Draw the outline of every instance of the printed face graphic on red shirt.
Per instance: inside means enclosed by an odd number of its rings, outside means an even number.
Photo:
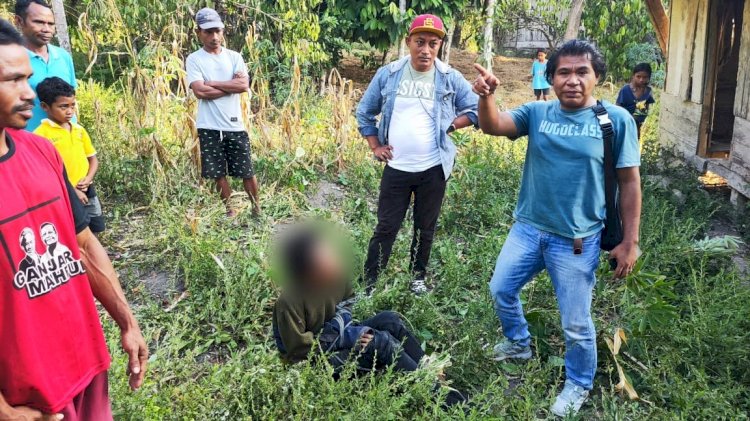
[[[66,283],[72,278],[85,272],[81,260],[76,260],[68,247],[60,243],[58,233],[54,224],[48,222],[41,225],[40,230],[40,235],[47,249],[40,254],[36,247],[36,237],[33,230],[28,227],[24,228],[19,237],[19,246],[26,255],[18,264],[18,269],[14,277],[14,287],[19,290],[25,289],[30,298],[35,298],[43,295]]]

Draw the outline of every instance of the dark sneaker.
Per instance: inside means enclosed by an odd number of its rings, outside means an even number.
[[[505,338],[504,340],[493,347],[493,359],[496,361],[503,361],[509,359],[516,359],[527,360],[532,358],[532,352],[530,346],[524,346],[520,345],[516,342],[511,341]]]

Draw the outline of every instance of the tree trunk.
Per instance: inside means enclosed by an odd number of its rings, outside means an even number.
[[[442,60],[447,64],[449,64],[450,58],[451,49],[453,42],[453,38],[455,29],[455,25],[451,25],[447,32],[446,38],[443,43],[443,55]]]
[[[664,55],[666,56],[669,42],[669,35],[670,21],[663,4],[661,0],[645,0],[646,6],[647,6],[650,18],[657,36],[660,47]]]
[[[484,31],[484,39],[483,58],[488,71],[492,71],[493,55],[493,40],[494,12],[496,1],[494,0],[486,0],[486,21]]]
[[[71,51],[71,46],[70,39],[63,2],[63,0],[52,0],[52,6],[55,22],[57,37],[60,46],[70,53]]]
[[[578,38],[579,30],[580,30],[582,13],[585,0],[572,0],[570,10],[568,15],[567,28],[564,37],[564,41],[566,41]]]
[[[401,25],[405,25],[404,21],[406,16],[406,0],[400,0],[399,5],[400,17]],[[399,58],[403,58],[406,54],[404,39],[400,39],[399,50]]]

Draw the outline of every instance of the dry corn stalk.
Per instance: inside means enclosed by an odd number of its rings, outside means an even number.
[[[618,373],[619,381],[615,386],[616,391],[625,392],[630,400],[637,400],[640,398],[632,385],[625,375],[624,371],[617,357],[620,352],[621,345],[627,342],[627,338],[623,329],[617,327],[612,339],[605,337],[605,341],[610,351]]]

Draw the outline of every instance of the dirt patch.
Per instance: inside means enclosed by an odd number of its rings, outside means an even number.
[[[333,209],[339,206],[345,197],[345,193],[342,187],[332,182],[325,180],[323,180],[318,183],[314,193],[309,196],[308,201],[310,205],[315,208],[326,209]]]
[[[356,89],[363,93],[366,89],[373,77],[377,69],[365,69],[360,59],[353,55],[348,55],[343,58],[339,64],[338,69],[342,77],[353,82]]]
[[[164,303],[167,303],[175,295],[185,291],[185,286],[181,279],[176,279],[167,272],[159,270],[153,270],[139,277],[147,292],[151,295],[159,299]]]
[[[530,71],[532,63],[531,59],[496,56],[493,62],[493,71],[501,81],[501,85],[499,89],[499,96],[502,103],[509,108],[520,105],[533,99],[533,92],[530,87],[531,79]],[[365,69],[360,58],[350,54],[344,57],[339,64],[338,69],[343,78],[353,81],[355,88],[360,91],[364,92],[374,76],[376,69]],[[463,74],[467,80],[473,81],[477,75],[473,65],[480,61],[479,54],[457,49],[452,49],[449,64]]]

